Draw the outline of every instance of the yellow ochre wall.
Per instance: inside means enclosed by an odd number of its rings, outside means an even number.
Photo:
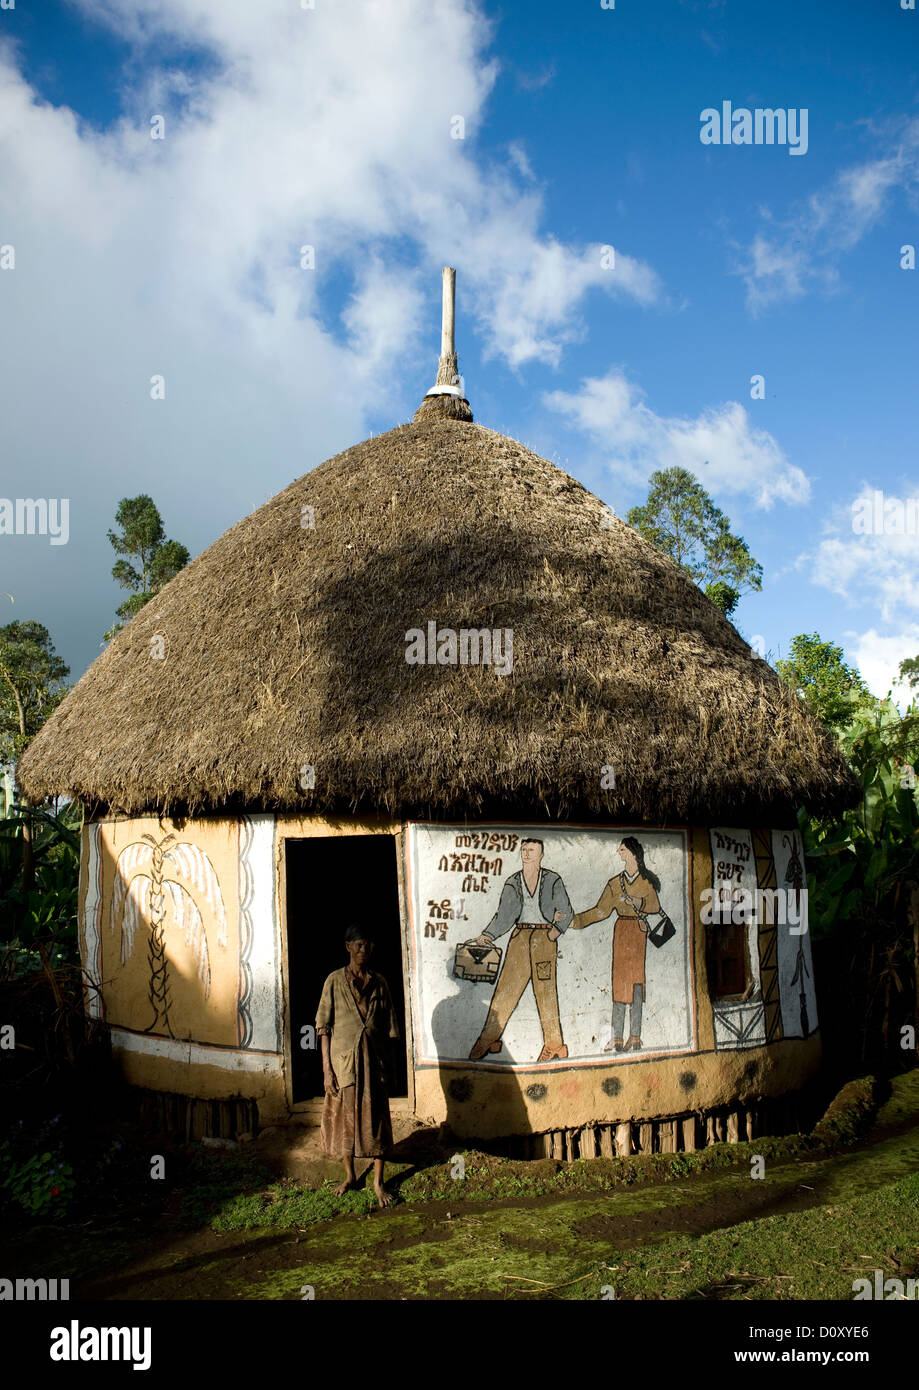
[[[433,1068],[416,1074],[416,1112],[436,1122],[448,1121],[452,1130],[461,1137],[499,1138],[511,1134],[537,1133],[592,1123],[600,1124],[675,1116],[737,1103],[742,1105],[761,1097],[775,1097],[798,1090],[819,1067],[821,1052],[819,1032],[806,1039],[787,1039],[770,1045],[730,1052],[693,1053],[679,1058],[648,1058],[605,1066],[565,1068],[560,1062],[512,1074],[486,1073],[470,1068],[445,1069],[440,1075]],[[603,1089],[606,1082],[618,1083],[620,1089],[612,1096]],[[546,1091],[537,1101],[526,1093],[533,1087]],[[459,1086],[460,1103],[450,1091],[460,1081],[469,1087]]]
[[[289,1115],[290,1040],[286,1004],[285,837],[402,832],[398,822],[384,817],[259,816],[178,821],[149,817],[91,822],[84,827],[80,895],[80,929],[82,960],[102,990],[87,992],[87,1008],[111,1024],[114,1053],[128,1083],[201,1098],[253,1097],[265,1123]],[[468,1066],[410,1067],[410,1108],[424,1122],[448,1121],[459,1135],[484,1137],[677,1114],[797,1090],[820,1065],[819,1031],[806,1038],[776,1036],[770,1044],[716,1051],[712,1009],[705,979],[705,930],[697,925],[692,935],[696,1051],[678,1056],[641,1056],[569,1066],[562,1061],[505,1071]],[[690,830],[693,919],[700,923],[700,893],[713,883],[708,829]],[[151,993],[151,925],[162,910],[166,989]],[[406,945],[406,1029],[411,1046],[411,979]],[[207,989],[199,971],[203,937],[209,974]],[[131,942],[130,912],[137,918]]]

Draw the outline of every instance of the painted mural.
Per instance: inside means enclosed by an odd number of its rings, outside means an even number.
[[[129,963],[140,936],[146,948],[147,986],[150,1020],[141,1031],[165,1033],[174,1037],[170,1016],[172,978],[176,972],[166,948],[167,929],[182,932],[186,949],[193,955],[196,979],[200,982],[204,998],[209,998],[211,983],[211,952],[227,948],[227,921],[223,898],[212,861],[201,848],[170,833],[157,837],[147,834],[126,846],[118,856],[109,916],[109,932],[119,937],[121,966]],[[210,950],[204,917],[213,924]]]
[[[691,959],[688,839],[683,830],[411,824],[407,841],[414,1038],[418,1066],[453,1062],[507,1068],[564,1062],[596,1063],[692,1051],[695,1045]]]
[[[88,825],[81,924],[83,955],[89,981],[87,1008],[95,1017],[103,1014],[119,1035],[119,1044],[150,1055],[188,1060],[188,1042],[212,1048],[278,1052],[281,1032],[273,878],[273,817],[267,816],[240,820],[186,823],[184,827],[168,820],[104,821]],[[216,1052],[208,1059],[221,1066]]]
[[[727,926],[717,923],[706,927],[708,934],[731,931],[744,940],[734,942],[736,980],[728,984],[721,998],[717,988],[711,989],[716,1050],[754,1047],[786,1037],[807,1037],[817,1029],[802,843],[797,830],[755,830],[721,827],[709,829],[713,893],[722,903]],[[738,926],[732,916],[748,919]]]
[[[726,934],[733,931],[739,938],[735,951],[738,973],[742,976],[724,997],[719,997],[716,989],[712,988],[715,1042],[716,1050],[761,1046],[766,1040],[764,1000],[762,990],[759,926],[755,912],[750,912],[748,922],[735,926],[732,920],[734,906],[745,892],[752,893],[756,886],[758,867],[751,830],[720,827],[709,831],[713,871],[712,888],[724,906],[730,905],[731,911],[723,914],[728,920],[706,928],[709,933]]]
[[[818,1024],[811,952],[806,884],[803,866],[803,847],[799,832],[776,832],[772,836],[777,877],[790,897],[787,926],[778,928],[777,963],[782,1016],[782,1037],[807,1037],[817,1030]]]

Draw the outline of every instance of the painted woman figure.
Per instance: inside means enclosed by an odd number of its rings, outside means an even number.
[[[615,911],[617,915],[613,931],[612,962],[612,1037],[603,1050],[640,1051],[642,1010],[645,997],[645,956],[649,916],[653,928],[662,915],[658,895],[661,880],[645,866],[643,847],[637,838],[627,835],[619,845],[619,854],[625,866],[625,870],[608,882],[595,907],[575,915],[571,923],[572,929],[580,929],[607,918]],[[630,1035],[624,1043],[625,1006],[630,1005]]]

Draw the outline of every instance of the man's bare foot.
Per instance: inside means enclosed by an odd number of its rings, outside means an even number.
[[[379,1207],[384,1208],[393,1204],[393,1197],[381,1183],[380,1185],[374,1184],[374,1190],[376,1194]]]
[[[334,1188],[334,1194],[340,1196],[357,1187],[357,1180],[350,1179],[346,1179]]]

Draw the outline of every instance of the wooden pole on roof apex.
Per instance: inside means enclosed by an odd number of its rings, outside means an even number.
[[[455,356],[455,286],[456,272],[454,268],[444,267],[442,273],[443,286],[442,293],[442,329],[441,356]]]
[[[442,274],[443,283],[442,298],[442,331],[441,348],[436,385],[456,386],[459,382],[457,354],[455,348],[455,288],[456,270],[451,267],[444,267]]]
[[[455,339],[455,269],[448,266],[442,269],[442,324],[441,347],[435,384],[426,393],[413,418],[414,422],[437,419],[473,423],[473,417],[469,404],[464,395],[464,385],[459,375]]]

